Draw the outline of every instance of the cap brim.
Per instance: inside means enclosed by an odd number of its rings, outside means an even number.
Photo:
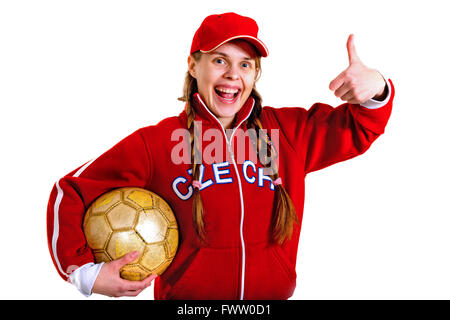
[[[251,36],[245,35],[237,35],[239,36],[234,36],[227,39],[210,49],[206,47],[206,50],[200,50],[201,52],[206,53],[213,51],[222,45],[230,41],[238,39],[244,39],[254,45],[258,52],[262,57],[267,57],[269,53],[267,48],[262,41],[257,38]]]

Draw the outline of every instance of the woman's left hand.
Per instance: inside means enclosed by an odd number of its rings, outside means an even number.
[[[362,63],[356,52],[354,41],[354,36],[352,33],[347,40],[347,48],[349,60],[349,67],[336,77],[329,85],[330,90],[334,91],[335,96],[344,101],[354,104],[360,104],[370,99],[383,100],[386,96],[387,92],[387,88],[385,80],[381,74],[377,70],[369,68]]]

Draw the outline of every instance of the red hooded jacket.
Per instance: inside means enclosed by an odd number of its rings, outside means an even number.
[[[243,124],[253,110],[254,100],[250,97],[236,116],[236,126],[229,143],[219,121],[207,108],[197,93],[195,97],[196,121],[200,121],[203,133],[212,128],[218,129],[222,134],[224,161],[201,165],[202,196],[208,245],[200,245],[193,227],[191,164],[173,164],[172,152],[179,146],[180,140],[173,141],[172,134],[175,129],[187,129],[187,117],[184,110],[179,116],[165,119],[157,124],[140,129],[128,136],[102,155],[70,173],[56,182],[49,199],[47,219],[49,250],[58,272],[65,280],[74,268],[95,261],[81,228],[85,211],[97,197],[115,188],[131,186],[145,188],[154,192],[166,200],[174,211],[179,225],[180,241],[177,254],[169,268],[155,280],[155,299],[287,299],[292,295],[296,285],[296,261],[304,199],[304,179],[306,174],[364,153],[375,139],[383,133],[391,112],[395,88],[390,80],[391,92],[389,102],[381,108],[369,109],[359,105],[343,104],[336,108],[320,103],[315,104],[308,110],[301,108],[281,108],[263,107],[260,118],[263,127],[269,133],[278,128],[279,175],[296,208],[300,224],[295,226],[293,236],[280,246],[272,242],[271,227],[274,205],[274,187],[271,179],[264,175],[259,161],[252,160],[250,148],[243,161],[237,161],[236,141],[246,130]],[[201,149],[208,148],[208,143],[203,141]],[[230,143],[235,152],[230,153]]]

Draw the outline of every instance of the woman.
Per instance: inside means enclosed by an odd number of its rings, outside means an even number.
[[[266,46],[257,38],[258,28],[255,20],[232,13],[207,16],[194,35],[182,99],[187,105],[179,116],[165,119],[156,125],[137,130],[105,153],[56,182],[48,205],[48,235],[50,252],[59,274],[74,284],[85,296],[94,292],[111,296],[136,296],[155,280],[155,299],[288,299],[294,291],[296,278],[295,267],[304,200],[304,178],[306,174],[363,153],[384,130],[391,111],[394,93],[392,83],[386,83],[378,72],[363,65],[356,54],[351,35],[347,44],[350,66],[330,83],[330,89],[346,103],[336,108],[317,103],[309,109],[262,107],[262,98],[254,87],[261,71],[261,58],[269,55]],[[157,193],[169,203],[177,216],[181,239],[177,253],[170,267],[158,279],[153,275],[140,282],[131,282],[120,278],[119,268],[137,258],[134,252],[109,263],[95,264],[80,226],[86,208],[100,195],[112,189],[127,186],[142,187]],[[189,136],[183,141],[183,131]]]

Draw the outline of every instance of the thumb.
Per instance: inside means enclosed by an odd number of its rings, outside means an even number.
[[[122,257],[120,259],[116,260],[116,265],[119,269],[126,265],[126,264],[130,263],[135,260],[139,257],[139,251],[133,251],[126,254]]]
[[[359,56],[357,54],[354,42],[354,35],[352,34],[350,34],[347,41],[347,50],[348,54],[349,62],[350,65],[357,62],[360,62]]]

